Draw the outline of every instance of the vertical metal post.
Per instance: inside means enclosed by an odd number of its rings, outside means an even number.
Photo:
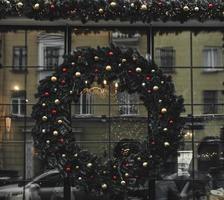
[[[193,35],[191,30],[190,33],[190,73],[191,95],[191,123],[192,139],[191,141],[192,145],[192,177],[192,186],[193,196],[193,200],[195,199],[194,191],[195,177],[195,157],[194,152],[195,154],[194,141],[194,105],[194,90],[193,83],[194,85],[193,76]]]
[[[154,33],[152,28],[151,25],[147,31],[147,54],[149,55],[149,59],[153,61],[154,61]],[[155,179],[153,178],[154,179],[149,178],[148,188],[148,192],[149,198],[150,200],[154,200],[155,198]],[[150,138],[151,132],[151,126],[149,126],[150,120],[150,114],[148,109],[148,118],[147,122],[148,132],[148,138]]]
[[[72,35],[71,26],[70,28],[68,24],[66,24],[64,35],[64,50],[65,56],[69,55],[71,52],[71,47]],[[64,200],[71,200],[71,178],[69,173],[67,173],[64,177]],[[72,128],[72,120],[71,103],[69,106],[70,120],[71,126]]]
[[[27,103],[26,105],[27,101],[27,71],[28,73],[27,64],[27,38],[28,40],[27,34],[27,30],[25,30],[24,37],[25,42],[24,43],[26,54],[26,66],[24,66],[25,68],[24,86],[25,94],[25,105],[26,103],[25,109],[24,126],[23,137],[24,143],[23,149],[24,153],[24,159],[23,166],[24,164],[23,171],[23,182],[24,180],[23,189],[23,200],[27,199],[26,198],[25,195],[26,195],[25,191],[26,175],[26,150],[27,136],[26,138],[27,130],[26,132],[27,128]]]
[[[108,116],[109,114],[108,119],[108,127],[109,128],[108,132],[109,130],[108,135],[108,145],[109,157],[110,160],[111,156],[111,82],[109,82],[109,98],[108,100],[109,102],[108,101],[109,105]]]

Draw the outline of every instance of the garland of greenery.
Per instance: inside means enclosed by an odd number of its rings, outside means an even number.
[[[183,121],[179,114],[184,111],[183,102],[183,98],[175,95],[174,86],[170,77],[164,75],[159,68],[153,63],[149,62],[138,53],[130,49],[125,52],[116,47],[109,48],[84,49],[74,52],[74,54],[65,58],[65,63],[58,67],[53,75],[44,79],[40,83],[36,97],[39,99],[37,104],[33,107],[32,117],[37,121],[33,130],[34,143],[40,158],[51,168],[57,168],[64,173],[72,174],[77,182],[76,184],[85,188],[85,190],[93,194],[109,195],[111,199],[119,199],[129,190],[133,193],[139,185],[144,186],[149,177],[156,177],[155,170],[163,167],[169,157],[177,155],[177,150],[182,139],[182,133]],[[86,88],[90,88],[93,82],[96,82],[103,87],[109,84],[114,84],[118,91],[126,91],[129,93],[138,93],[141,99],[146,107],[149,114],[148,121],[149,130],[147,139],[142,142],[130,140],[122,140],[117,146],[114,151],[114,157],[105,163],[101,163],[98,157],[78,147],[72,134],[69,106],[73,101],[78,102],[81,91]],[[135,181],[133,185],[133,178]]]
[[[88,21],[111,20],[130,21],[131,23],[139,21],[147,23],[158,20],[164,21],[178,21],[183,22],[194,19],[203,22],[207,20],[215,20],[224,21],[224,2],[215,0],[200,0],[194,1],[188,0],[184,1],[180,0],[111,0],[33,0],[29,1],[21,0],[1,0],[0,5],[0,17],[3,18],[13,15],[22,15],[39,20],[44,20],[42,19],[50,20],[61,19],[80,20],[84,23]]]

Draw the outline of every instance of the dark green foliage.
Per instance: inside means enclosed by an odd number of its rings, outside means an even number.
[[[39,99],[38,103],[34,106],[32,116],[36,120],[36,124],[33,130],[34,143],[40,158],[51,168],[57,168],[64,173],[70,173],[75,176],[76,184],[82,186],[87,191],[99,194],[109,195],[111,199],[119,199],[125,194],[124,191],[130,191],[134,192],[138,187],[145,187],[149,177],[154,178],[157,174],[156,169],[161,169],[171,155],[175,158],[182,136],[181,130],[183,125],[183,121],[179,114],[184,111],[183,102],[183,98],[175,95],[174,86],[170,77],[164,76],[154,63],[149,62],[133,50],[129,50],[122,52],[118,47],[106,48],[98,48],[96,49],[89,48],[77,51],[72,55],[66,58],[65,63],[58,67],[53,75],[41,81],[36,95]],[[104,163],[94,155],[87,151],[81,150],[76,143],[72,132],[69,109],[69,105],[74,101],[77,101],[82,90],[87,87],[91,87],[92,83],[96,82],[103,87],[105,87],[104,80],[107,80],[107,84],[113,84],[116,80],[119,84],[118,90],[138,93],[147,109],[149,115],[148,124],[149,128],[148,137],[144,142],[124,139],[117,144],[114,151],[114,158]]]

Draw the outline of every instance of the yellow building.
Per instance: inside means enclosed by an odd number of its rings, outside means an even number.
[[[126,33],[102,31],[98,33],[78,34],[72,33],[71,49],[88,47],[107,46],[112,43],[123,48],[134,48],[149,59],[152,55],[165,74],[172,76],[178,95],[184,95],[186,112],[182,116],[188,118],[185,129],[185,150],[192,150],[191,140],[193,135],[195,150],[194,156],[197,162],[197,144],[206,136],[219,136],[224,123],[224,71],[223,34],[219,32],[200,33],[191,35],[190,31],[184,31],[178,34],[173,33],[163,34],[156,33],[153,38],[153,46],[149,46],[149,36],[145,33]],[[33,104],[37,101],[34,96],[37,90],[39,80],[51,74],[54,67],[63,62],[64,46],[64,33],[59,31],[18,31],[1,32],[1,58],[0,79],[0,169],[18,170],[20,175],[26,174],[27,179],[32,176],[38,171],[34,159],[35,153],[32,143],[31,130],[34,123],[30,116]],[[147,134],[147,114],[137,95],[121,94],[116,94],[116,87],[115,83],[110,92],[107,87],[101,89],[96,84],[91,93],[83,93],[80,98],[80,104],[72,106],[73,120],[73,131],[80,145],[93,151],[107,156],[112,152],[108,152],[108,148],[121,138],[130,138],[143,139]],[[194,122],[193,127],[189,119],[193,114]],[[154,50],[151,55],[147,54],[148,49]],[[108,116],[113,119],[109,124],[107,120]],[[108,144],[108,139],[111,139],[111,144]],[[109,99],[109,91],[112,97]]]

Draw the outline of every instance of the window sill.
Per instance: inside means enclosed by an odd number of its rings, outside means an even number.
[[[224,69],[205,69],[201,72],[205,74],[214,73],[223,72],[224,70]]]
[[[12,69],[11,72],[14,73],[20,74],[27,73],[28,73],[28,70],[26,69]]]
[[[53,68],[38,68],[38,71],[41,72],[51,72],[55,70],[55,67],[51,67]]]
[[[140,115],[138,114],[120,114],[120,117],[138,117]]]
[[[93,114],[76,114],[73,116],[80,118],[84,118],[93,117],[95,115]]]
[[[26,115],[16,114],[11,114],[12,118],[24,118],[25,116]]]

